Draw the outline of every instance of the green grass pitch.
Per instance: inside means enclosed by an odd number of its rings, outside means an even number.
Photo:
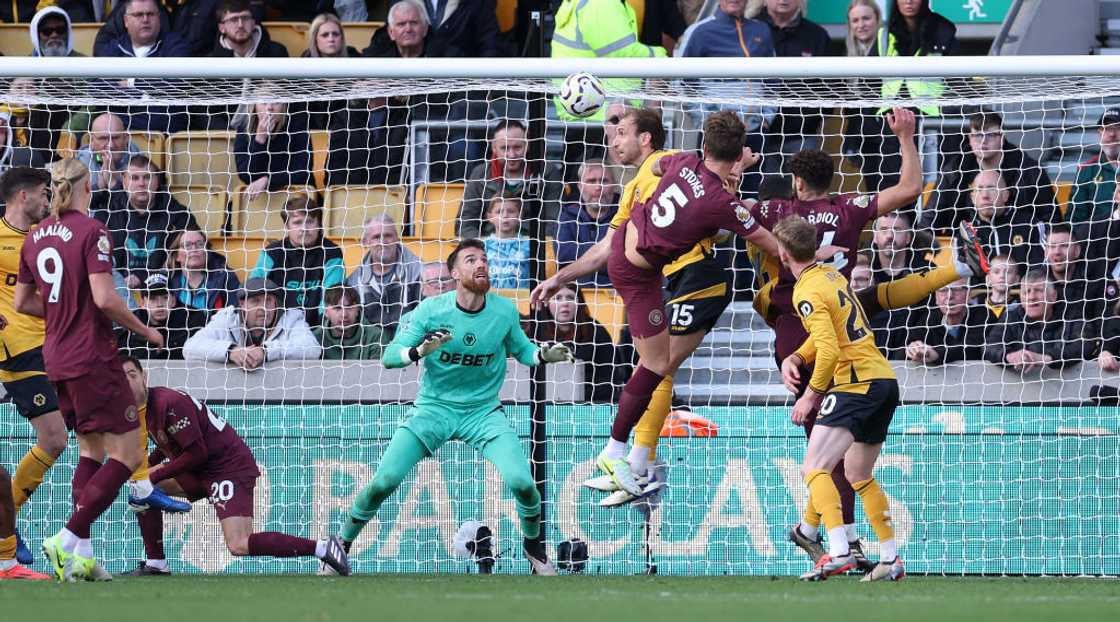
[[[343,579],[306,576],[178,576],[170,578],[118,579],[109,584],[0,583],[0,611],[4,620],[50,620],[175,622],[278,621],[480,621],[650,622],[654,620],[785,620],[834,622],[851,621],[980,620],[987,622],[1050,620],[1109,620],[1120,614],[1120,581],[1103,579],[989,578],[940,578],[910,577],[899,583],[861,584],[854,578],[833,579],[821,584],[803,584],[791,578],[562,576],[554,580],[533,577],[458,575],[378,575]]]

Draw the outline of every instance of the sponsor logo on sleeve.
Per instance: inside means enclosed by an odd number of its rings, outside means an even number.
[[[801,301],[798,306],[799,311],[803,317],[807,318],[814,312],[814,308],[810,302],[806,301]]]

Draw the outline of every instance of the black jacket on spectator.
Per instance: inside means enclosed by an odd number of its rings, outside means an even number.
[[[956,27],[950,20],[939,14],[931,11],[919,16],[918,26],[915,33],[911,33],[901,15],[896,11],[892,11],[888,26],[890,34],[895,37],[895,48],[901,57],[940,55],[946,56],[960,54],[960,44],[956,36]],[[877,37],[868,55],[875,56],[880,55],[878,38]]]
[[[985,308],[970,306],[962,324],[952,327],[946,326],[943,322],[943,316],[939,309],[935,308],[929,312],[925,325],[912,327],[908,337],[909,341],[919,340],[932,347],[939,354],[939,359],[930,365],[942,365],[967,360],[982,360],[986,327],[985,324],[987,313]]]
[[[877,345],[890,360],[901,360],[905,358],[905,348],[908,343],[908,335],[911,327],[928,326],[928,305],[933,301],[931,296],[928,301],[904,308],[884,311],[868,319],[874,332]],[[922,252],[910,251],[910,265],[899,273],[892,276],[882,267],[877,253],[872,254],[872,282],[876,285],[901,278],[913,273],[930,269],[932,264]]]
[[[1105,278],[1091,269],[1092,265],[1085,261],[1076,261],[1072,275],[1064,281],[1052,280],[1056,291],[1056,299],[1064,303],[1064,317],[1084,320],[1090,329],[1098,327],[1103,318],[1106,304]]]
[[[963,154],[945,154],[937,184],[928,205],[924,207],[916,228],[921,229],[933,228],[938,231],[950,229],[962,221],[972,220],[974,214],[970,196],[971,186],[981,167],[966,143]],[[1017,147],[1005,140],[1003,144],[1003,159],[1000,166],[1001,174],[1009,192],[1007,205],[1023,216],[1023,220],[1045,223],[1055,222],[1059,215],[1055,202],[1055,196],[1050,178],[1037,162]]]
[[[546,311],[537,315],[535,319],[523,318],[524,330],[536,341],[555,341],[567,344],[577,361],[583,362],[583,401],[597,403],[612,403],[618,400],[622,389],[632,372],[630,348],[620,347],[615,344],[606,328],[589,316],[584,309],[576,318],[577,327],[575,338],[563,338],[554,332],[555,325]],[[541,329],[536,329],[539,322]],[[548,325],[554,329],[547,330]]]
[[[1060,369],[1068,365],[1074,365],[1095,353],[1095,340],[1085,333],[1085,323],[1079,319],[1061,319],[1064,314],[1061,303],[1055,303],[1051,320],[1047,321],[1037,321],[1026,318],[1024,307],[1020,304],[1012,305],[1004,315],[1004,321],[990,328],[985,339],[984,360],[999,365],[1006,365],[1007,354],[1024,349],[1040,354],[1050,355],[1053,360],[1048,366],[1053,369]]]
[[[0,3],[0,22],[9,23],[30,23],[32,19],[37,12],[37,6],[40,0],[17,0],[13,2],[4,2]]]
[[[156,350],[149,342],[129,331],[118,327],[116,332],[118,345],[123,354],[143,359],[158,359],[183,360],[182,348],[187,339],[206,324],[208,313],[199,310],[176,307],[171,310],[164,326],[155,327],[165,340],[165,349]],[[132,312],[143,324],[148,325],[148,310],[138,309]]]
[[[159,5],[162,32],[172,31],[176,33],[187,43],[191,56],[196,57],[208,56],[215,47],[218,37],[218,24],[215,13],[219,0],[162,0]],[[120,35],[125,31],[123,20],[124,4],[119,2],[104,22],[95,39],[95,49]],[[263,16],[264,2],[252,2],[253,13],[259,21]],[[81,21],[75,17],[74,21]],[[170,7],[171,14],[167,13]]]
[[[320,305],[324,288],[341,284],[327,282],[327,264],[340,265],[344,262],[341,249],[325,236],[317,243],[308,247],[296,247],[285,237],[267,244],[263,252],[266,256],[254,270],[253,276],[262,276],[259,271],[264,270],[263,276],[284,289],[284,306],[293,309],[302,309],[310,325],[318,325],[321,319]],[[345,268],[341,268],[344,279]]]
[[[990,223],[975,216],[971,220],[983,247],[989,255],[1009,255],[1018,264],[1021,273],[1031,266],[1040,266],[1044,259],[1044,253],[1042,242],[1044,236],[1043,225],[1034,221],[1030,213],[1021,211],[1017,208],[1009,206]]]
[[[283,130],[271,135],[268,143],[260,144],[243,128],[238,130],[235,140],[235,156],[239,180],[247,184],[264,175],[269,175],[268,190],[278,190],[290,185],[307,185],[310,180],[310,141],[306,126],[306,114],[288,114],[288,125]]]
[[[768,12],[764,9],[755,17],[770,27],[776,57],[815,57],[832,55],[831,48],[831,38],[823,27],[799,14],[789,26],[779,28],[774,24]],[[769,129],[769,133],[793,135],[819,134],[823,119],[818,109],[790,108],[782,108]]]
[[[297,110],[306,113],[308,118],[308,128],[312,130],[321,130],[328,129],[331,115],[346,108],[348,104],[347,99],[339,100],[319,100],[290,104],[293,110]],[[344,56],[348,58],[361,57],[361,53],[351,46],[347,46]],[[300,58],[311,58],[310,51],[305,49]]]
[[[127,275],[135,275],[143,282],[150,272],[163,270],[167,259],[166,240],[171,233],[188,228],[199,229],[199,225],[188,208],[175,200],[165,189],[154,193],[151,208],[143,213],[129,208],[127,193],[123,191],[102,191],[97,192],[91,204],[91,215],[104,223],[112,238],[114,253],[113,262],[116,269]]]
[[[1120,316],[1119,309],[1114,308],[1107,319],[1102,323],[1102,327],[1100,335],[1101,339],[1100,342],[1102,351],[1107,351],[1115,356],[1120,355]]]
[[[372,110],[368,108],[365,100],[352,100],[349,105],[331,114],[329,127],[330,137],[330,148],[326,165],[327,185],[366,185],[401,184],[404,171],[408,134],[409,110],[407,106],[392,100],[385,106]]]
[[[168,278],[168,288],[178,300],[180,306],[203,310],[209,312],[217,311],[231,304],[235,304],[237,292],[242,288],[236,273],[228,269],[224,256],[214,251],[208,251],[206,278],[197,290],[192,290],[187,281],[186,274],[181,270],[173,270]]]
[[[665,43],[661,37],[666,36],[678,42],[689,25],[683,16],[676,0],[646,0],[643,20],[639,27],[639,42],[649,46],[661,46]]]
[[[430,3],[421,0],[427,9],[431,22],[424,56],[437,57],[500,57],[507,51],[501,49],[498,39],[498,28],[495,0],[462,0],[458,2],[442,1],[434,12]],[[379,28],[371,37],[370,44],[362,53],[366,56],[383,57],[392,55],[383,53],[388,46],[395,49],[395,45],[389,38],[387,28]]]

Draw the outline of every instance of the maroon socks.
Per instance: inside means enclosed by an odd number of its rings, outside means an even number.
[[[641,418],[649,404],[654,391],[661,381],[663,377],[639,365],[624,387],[619,402],[618,410],[611,429],[611,438],[622,443],[628,443],[631,431]]]
[[[116,460],[108,459],[89,479],[82,490],[74,512],[65,527],[77,537],[83,539],[90,539],[90,528],[93,522],[108,508],[118,495],[121,487],[129,478],[133,470]],[[79,481],[75,475],[74,482]]]

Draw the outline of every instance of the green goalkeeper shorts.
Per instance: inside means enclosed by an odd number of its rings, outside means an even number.
[[[430,454],[434,454],[440,447],[450,440],[460,440],[480,452],[494,439],[504,435],[516,437],[516,432],[500,406],[489,405],[471,410],[463,410],[443,405],[426,404],[411,407],[402,425],[417,436]]]

